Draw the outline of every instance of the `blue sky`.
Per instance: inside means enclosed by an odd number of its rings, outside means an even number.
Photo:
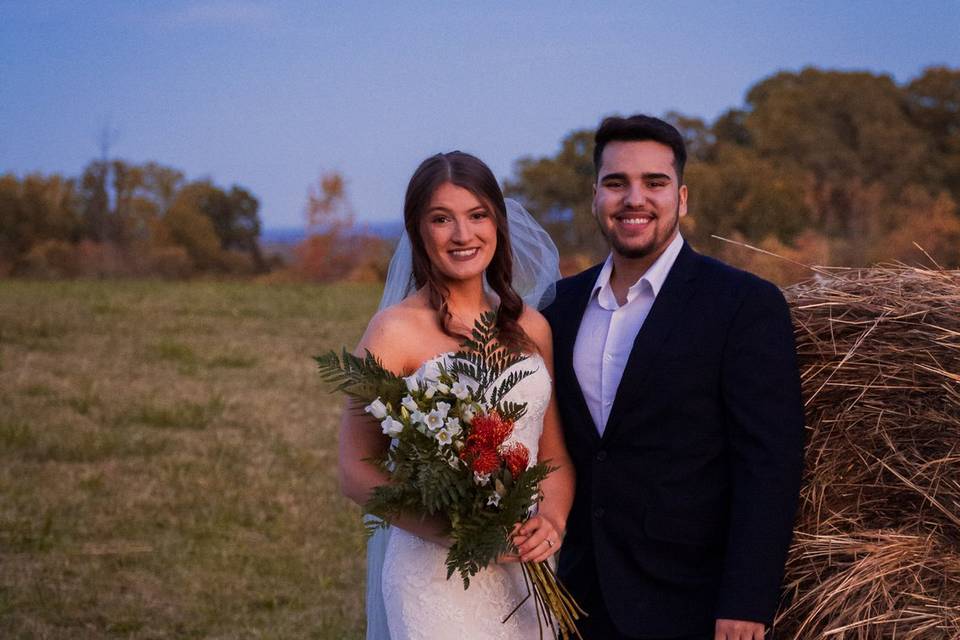
[[[426,155],[456,148],[477,154],[505,179],[520,156],[552,154],[569,130],[594,126],[604,114],[677,111],[710,119],[742,103],[747,88],[780,69],[797,70],[808,65],[889,73],[902,83],[933,63],[960,66],[960,3],[955,0],[761,2],[753,0],[702,2],[307,2],[199,0],[171,2],[0,1],[0,171],[76,174],[98,153],[102,130],[114,130],[111,154],[137,163],[152,160],[184,170],[190,179],[209,177],[222,186],[241,184],[259,197],[265,227],[299,226],[307,188],[325,169],[343,172],[357,217],[370,220],[398,219],[408,176]]]

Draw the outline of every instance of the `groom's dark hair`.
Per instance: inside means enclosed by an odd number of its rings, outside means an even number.
[[[675,168],[679,184],[683,184],[683,176],[687,155],[683,137],[675,127],[661,119],[641,114],[637,114],[626,118],[614,116],[605,118],[595,133],[595,144],[593,156],[595,175],[599,175],[603,150],[610,141],[641,141],[650,140],[669,146],[673,151]]]

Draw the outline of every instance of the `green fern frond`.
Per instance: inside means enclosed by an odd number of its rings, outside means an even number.
[[[384,368],[381,362],[367,349],[363,358],[354,355],[344,348],[340,355],[333,351],[313,358],[318,365],[322,379],[326,382],[334,385],[334,390],[343,392],[349,396],[365,401],[369,401],[379,396],[385,401],[398,402],[405,387],[401,377]]]

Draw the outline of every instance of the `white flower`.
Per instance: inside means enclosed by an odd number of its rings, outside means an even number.
[[[450,432],[445,428],[440,428],[435,435],[436,440],[442,445],[448,445],[452,442],[452,438]]]
[[[470,386],[463,382],[457,381],[452,385],[451,390],[453,395],[457,398],[461,400],[465,400],[470,394],[472,390]]]
[[[416,375],[410,375],[410,376],[403,378],[408,391],[412,393],[419,391],[419,381]]]
[[[460,464],[460,460],[455,454],[451,453],[451,454],[447,456],[446,460],[449,466],[450,466],[454,469],[458,469]]]
[[[424,397],[428,400],[432,399],[435,394],[437,390],[436,385],[432,383],[428,383],[424,393]]]
[[[459,419],[455,418],[446,418],[446,429],[450,432],[451,436],[455,436],[460,434],[462,430],[459,423]]]
[[[467,405],[461,412],[461,416],[466,424],[470,424],[474,417],[473,405]]]
[[[436,409],[427,414],[424,423],[427,428],[432,431],[435,431],[443,426],[444,416],[439,413]]]
[[[434,382],[438,381],[441,373],[439,364],[437,360],[431,360],[424,364],[423,379]]]
[[[449,394],[450,392],[450,387],[444,383],[438,381],[437,385],[437,389],[440,393],[445,394]]]
[[[489,506],[499,506],[501,497],[498,493],[494,492],[488,497],[487,504]]]
[[[387,408],[378,396],[372,403],[364,408],[364,411],[372,415],[375,419],[381,420],[387,416]]]
[[[413,424],[425,424],[425,414],[418,410],[414,410],[410,412],[410,419]]]
[[[416,402],[411,395],[407,395],[402,399],[401,403],[403,407],[407,408],[408,411],[412,412],[417,411],[419,407]]]
[[[442,402],[437,402],[435,406],[435,410],[440,413],[443,418],[446,418],[452,406],[448,403],[440,401]]]
[[[393,437],[399,435],[403,429],[403,423],[394,419],[391,417],[386,417],[381,423],[382,430],[384,434]]]
[[[481,486],[485,486],[489,483],[490,479],[490,474],[480,474],[474,471],[474,479],[475,483]]]

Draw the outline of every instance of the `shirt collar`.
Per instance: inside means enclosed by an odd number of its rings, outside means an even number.
[[[627,304],[633,301],[643,289],[648,289],[654,298],[658,295],[683,245],[683,239],[679,231],[668,246],[642,276],[628,289],[627,298]],[[608,310],[613,310],[620,307],[616,300],[609,282],[613,269],[612,252],[607,258],[599,274],[592,290],[591,297],[596,296],[601,307]]]

